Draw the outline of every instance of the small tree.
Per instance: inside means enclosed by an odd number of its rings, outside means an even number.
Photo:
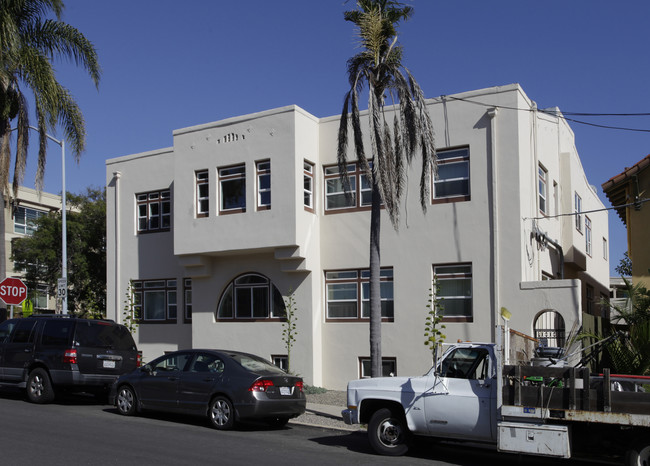
[[[296,310],[295,293],[290,289],[288,296],[284,297],[286,312],[286,318],[283,323],[282,340],[284,342],[287,352],[287,372],[290,372],[291,364],[290,366],[291,356],[291,349],[296,339],[295,336],[298,334],[296,326],[296,322],[298,318],[296,314],[297,308]]]
[[[139,326],[139,322],[138,317],[135,312],[135,309],[137,304],[133,290],[132,283],[133,282],[129,281],[126,294],[124,310],[123,311],[123,323],[127,328],[134,336]]]
[[[629,256],[627,251],[626,251],[623,258],[619,262],[619,264],[615,267],[615,271],[620,275],[626,277],[632,276],[632,262]]]
[[[425,324],[425,331],[424,335],[426,339],[423,343],[431,349],[432,354],[433,364],[436,365],[439,353],[440,346],[444,342],[446,335],[442,333],[441,329],[445,329],[446,326],[440,324],[443,318],[443,313],[444,307],[442,302],[443,298],[439,297],[440,293],[440,287],[435,276],[432,285],[429,291],[429,295],[427,307],[428,311]]]

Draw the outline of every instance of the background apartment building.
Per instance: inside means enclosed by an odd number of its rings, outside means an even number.
[[[293,292],[297,308],[297,339],[291,353],[291,367],[310,384],[342,390],[349,379],[365,376],[369,357],[368,320],[369,186],[350,152],[348,168],[354,197],[345,197],[338,174],[336,151],[339,116],[318,119],[295,105],[174,131],[173,147],[107,160],[107,316],[121,322],[130,282],[141,322],[136,339],[146,361],[168,350],[192,347],[216,347],[249,351],[282,363],[287,351],[281,337],[284,311],[283,297]],[[503,307],[511,313],[510,328],[537,337],[550,346],[562,345],[571,329],[597,327],[603,316],[597,298],[608,295],[607,213],[584,175],[571,130],[557,109],[540,112],[517,84],[430,99],[427,106],[436,129],[439,169],[425,215],[419,205],[420,168],[416,160],[409,172],[409,185],[399,230],[393,230],[386,214],[382,219],[382,348],[385,372],[403,375],[423,373],[432,362],[423,337],[429,291],[435,273],[440,284],[444,307],[447,342],[462,339],[493,341]]]

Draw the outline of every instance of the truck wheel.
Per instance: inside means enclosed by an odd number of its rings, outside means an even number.
[[[647,441],[638,442],[637,445],[626,452],[625,463],[626,466],[650,466],[650,443]]]
[[[29,401],[39,404],[44,404],[53,401],[55,395],[48,372],[41,368],[36,368],[29,374],[27,384],[27,394]]]
[[[391,456],[399,456],[405,454],[408,449],[408,443],[410,435],[403,416],[395,415],[390,409],[382,408],[375,412],[371,418],[368,427],[369,442],[375,451],[380,454]]]

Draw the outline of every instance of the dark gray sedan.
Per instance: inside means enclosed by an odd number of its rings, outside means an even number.
[[[213,427],[222,430],[231,429],[238,420],[262,420],[276,426],[283,426],[291,419],[304,413],[306,404],[302,379],[288,374],[261,357],[237,351],[192,349],[165,354],[140,368],[119,378],[112,387],[110,401],[122,415],[132,415],[143,409],[194,414],[208,417]]]

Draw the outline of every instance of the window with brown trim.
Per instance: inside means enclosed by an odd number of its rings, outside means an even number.
[[[220,299],[216,313],[216,321],[243,321],[278,320],[286,318],[286,309],[283,296],[271,281],[265,276],[255,273],[248,273],[238,277],[228,284]]]
[[[326,213],[333,213],[352,210],[367,210],[371,208],[372,200],[372,186],[366,174],[361,169],[359,163],[348,163],[347,170],[350,186],[350,192],[346,193],[341,179],[338,165],[324,166],[325,192],[325,209]],[[370,165],[372,168],[372,161]]]
[[[446,149],[437,151],[437,172],[433,182],[432,199],[432,203],[440,203],[462,201],[466,201],[470,199],[470,162],[469,147],[462,147],[460,148]]]
[[[192,322],[192,279],[185,278],[184,281],[184,322]]]
[[[171,197],[170,190],[162,190],[136,194],[137,232],[139,233],[147,233],[165,231],[169,231],[171,227]]]
[[[397,375],[396,364],[396,357],[382,357],[382,377],[392,377]],[[359,378],[371,378],[371,361],[370,357],[359,357]]]
[[[327,320],[368,320],[370,316],[369,291],[369,269],[349,269],[345,270],[325,271],[326,300]],[[394,321],[393,274],[392,268],[381,268],[380,277],[381,309],[383,321]]]
[[[471,264],[447,264],[443,265],[434,265],[433,269],[434,279],[437,283],[438,290],[435,297],[440,299],[443,317],[443,321],[452,322],[465,322],[473,320],[472,276],[472,268]]]
[[[158,279],[156,280],[135,280],[131,282],[132,284],[134,304],[134,314],[139,321],[143,323],[169,323],[176,322],[177,318],[177,279]]]

